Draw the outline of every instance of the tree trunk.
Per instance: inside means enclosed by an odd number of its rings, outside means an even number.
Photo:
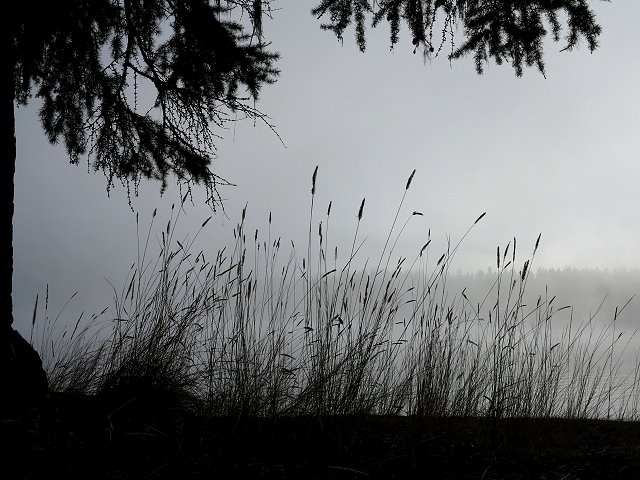
[[[14,203],[14,181],[16,153],[14,102],[15,92],[15,56],[13,52],[13,31],[2,21],[2,51],[0,57],[1,90],[0,95],[0,231],[0,389],[0,416],[13,416],[27,412],[28,408],[40,402],[48,392],[47,380],[40,357],[33,347],[12,328],[13,320],[12,287],[13,265],[13,225]]]
[[[12,308],[13,245],[12,247],[13,230],[12,226],[14,209],[14,181],[16,150],[14,106],[14,79],[12,47],[12,33],[3,27],[3,51],[1,63],[2,85],[2,104],[0,112],[0,128],[2,155],[0,163],[0,219],[1,224],[0,237],[1,264],[0,269],[0,316],[2,335],[4,336],[13,323]]]

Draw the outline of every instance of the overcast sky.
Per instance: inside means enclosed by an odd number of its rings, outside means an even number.
[[[315,1],[281,1],[272,21],[265,22],[265,34],[282,56],[278,83],[264,88],[257,108],[270,116],[286,146],[266,127],[243,121],[224,134],[213,170],[238,186],[222,190],[227,215],[217,214],[200,240],[212,253],[228,244],[242,208],[248,203],[248,224],[266,230],[269,211],[273,214],[272,232],[303,245],[308,231],[311,173],[319,164],[317,206],[320,213],[333,200],[332,241],[348,249],[355,227],[357,210],[363,197],[367,198],[360,235],[367,240],[362,255],[375,257],[382,247],[410,172],[418,169],[401,214],[402,221],[415,209],[425,215],[413,217],[397,247],[398,255],[414,256],[423,244],[429,227],[440,249],[448,235],[457,240],[483,211],[488,213],[461,246],[454,268],[472,272],[494,265],[496,247],[517,236],[521,261],[528,257],[540,232],[543,239],[534,266],[550,268],[640,268],[640,201],[640,66],[636,19],[640,13],[639,2],[593,2],[603,30],[599,49],[591,55],[584,44],[576,51],[559,53],[564,44],[550,44],[546,54],[547,79],[531,68],[519,79],[509,66],[488,66],[483,76],[477,76],[470,58],[450,64],[446,56],[424,63],[421,54],[414,55],[408,34],[391,52],[386,24],[369,33],[367,53],[359,53],[350,30],[342,46],[331,33],[323,32],[309,12]],[[123,187],[116,187],[107,198],[105,178],[80,166],[70,166],[62,146],[50,146],[40,131],[36,102],[16,110],[17,161],[14,230],[14,310],[18,329],[27,333],[35,296],[49,285],[52,304],[59,308],[76,291],[80,291],[70,309],[98,312],[112,300],[106,279],[119,286],[136,257],[136,225]],[[132,203],[146,224],[156,206],[164,219],[172,202],[180,200],[174,188],[161,197],[157,183],[146,183]],[[198,194],[180,221],[180,235],[192,234],[211,213]]]

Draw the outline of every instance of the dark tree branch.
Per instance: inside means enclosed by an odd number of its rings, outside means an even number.
[[[321,28],[333,32],[339,40],[343,39],[344,32],[350,25],[354,25],[356,42],[361,51],[365,51],[365,17],[370,16],[372,28],[386,20],[390,28],[390,43],[392,48],[399,43],[402,26],[406,26],[415,52],[421,46],[424,57],[437,57],[447,40],[451,43],[450,61],[469,55],[473,56],[477,72],[481,74],[486,63],[492,60],[499,65],[506,61],[512,65],[517,76],[522,76],[524,67],[536,67],[544,76],[544,41],[550,27],[552,40],[560,42],[563,26],[557,18],[561,15],[566,17],[566,47],[561,51],[572,50],[584,38],[590,51],[597,49],[597,39],[601,31],[587,0],[351,0],[323,0],[310,12],[319,18],[329,17]],[[455,46],[454,25],[462,27],[462,41],[459,47]],[[441,39],[437,47],[433,42],[434,30],[439,30]]]

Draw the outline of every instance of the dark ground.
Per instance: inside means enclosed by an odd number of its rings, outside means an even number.
[[[56,396],[49,406],[34,412],[30,420],[3,420],[0,424],[0,477],[6,480],[42,478],[133,479],[143,478],[178,479],[235,479],[252,478],[275,479],[397,479],[414,478],[431,479],[640,479],[640,423],[625,422],[548,419],[514,419],[506,420],[373,416],[260,418],[200,418],[180,410],[154,411],[127,406],[115,412],[96,399],[82,396]]]

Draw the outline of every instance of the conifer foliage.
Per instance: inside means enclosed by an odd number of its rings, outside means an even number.
[[[505,62],[511,63],[517,76],[521,76],[525,67],[536,67],[544,76],[545,66],[543,58],[544,42],[549,32],[554,42],[565,41],[564,50],[572,50],[584,39],[590,51],[595,50],[601,29],[587,0],[339,0],[322,0],[311,12],[319,18],[329,19],[320,27],[334,33],[341,41],[346,28],[354,24],[356,41],[361,51],[366,49],[366,24],[370,17],[373,28],[386,21],[389,25],[391,48],[399,43],[402,24],[408,28],[415,54],[420,48],[426,58],[436,57],[446,47],[449,60],[458,59],[469,54],[473,55],[477,72],[481,74],[487,61],[492,60],[499,65]],[[461,27],[463,40],[457,42],[457,31]]]
[[[35,391],[44,392],[42,368],[36,355],[21,354],[19,336],[13,329],[12,300],[14,184],[16,149],[14,106],[27,103],[34,95],[42,100],[40,118],[43,129],[51,143],[63,143],[73,164],[85,159],[94,169],[106,173],[109,189],[116,179],[135,191],[143,178],[159,180],[163,189],[170,174],[189,190],[194,183],[206,186],[208,203],[215,209],[220,200],[217,187],[226,182],[209,168],[216,151],[217,132],[230,122],[247,117],[268,122],[268,118],[254,107],[262,85],[275,82],[278,74],[275,64],[278,57],[262,39],[262,16],[270,14],[270,0],[75,0],[51,1],[37,0],[16,2],[2,15],[0,69],[1,84],[0,168],[0,383],[7,394],[0,397],[0,408],[23,404]]]
[[[136,185],[142,177],[164,181],[171,172],[180,179],[205,184],[214,194],[216,183],[221,180],[208,167],[215,152],[215,135],[210,125],[222,127],[239,113],[243,116],[267,119],[252,106],[263,84],[275,82],[278,71],[273,67],[278,55],[268,51],[261,37],[261,23],[254,14],[256,9],[251,2],[139,0],[76,0],[61,2],[43,2],[42,9],[33,11],[29,2],[21,2],[29,8],[17,19],[13,46],[17,101],[25,104],[33,92],[44,101],[40,114],[44,130],[52,143],[63,140],[72,162],[77,163],[86,153],[96,169],[104,170],[111,182],[114,178],[129,179]],[[249,27],[231,21],[245,8],[255,20]],[[138,95],[141,90],[154,92],[152,101],[142,102]],[[218,196],[208,196],[214,206]]]
[[[109,188],[116,179],[135,189],[143,178],[159,180],[164,188],[170,173],[189,187],[195,182],[207,188],[208,201],[214,209],[219,203],[217,186],[225,181],[209,168],[215,153],[216,132],[238,118],[269,119],[253,106],[262,86],[275,82],[278,72],[274,65],[278,57],[262,40],[261,17],[269,14],[269,1],[147,0],[66,0],[61,2],[18,2],[12,13],[6,12],[5,46],[8,53],[2,61],[5,80],[5,118],[13,118],[13,104],[26,104],[34,95],[42,100],[40,115],[42,126],[51,143],[63,142],[73,164],[85,158],[92,167],[106,174]],[[13,212],[13,175],[13,170],[2,176],[8,193],[2,203],[4,236]],[[5,244],[2,263],[11,263]],[[244,25],[233,21],[244,15]]]

